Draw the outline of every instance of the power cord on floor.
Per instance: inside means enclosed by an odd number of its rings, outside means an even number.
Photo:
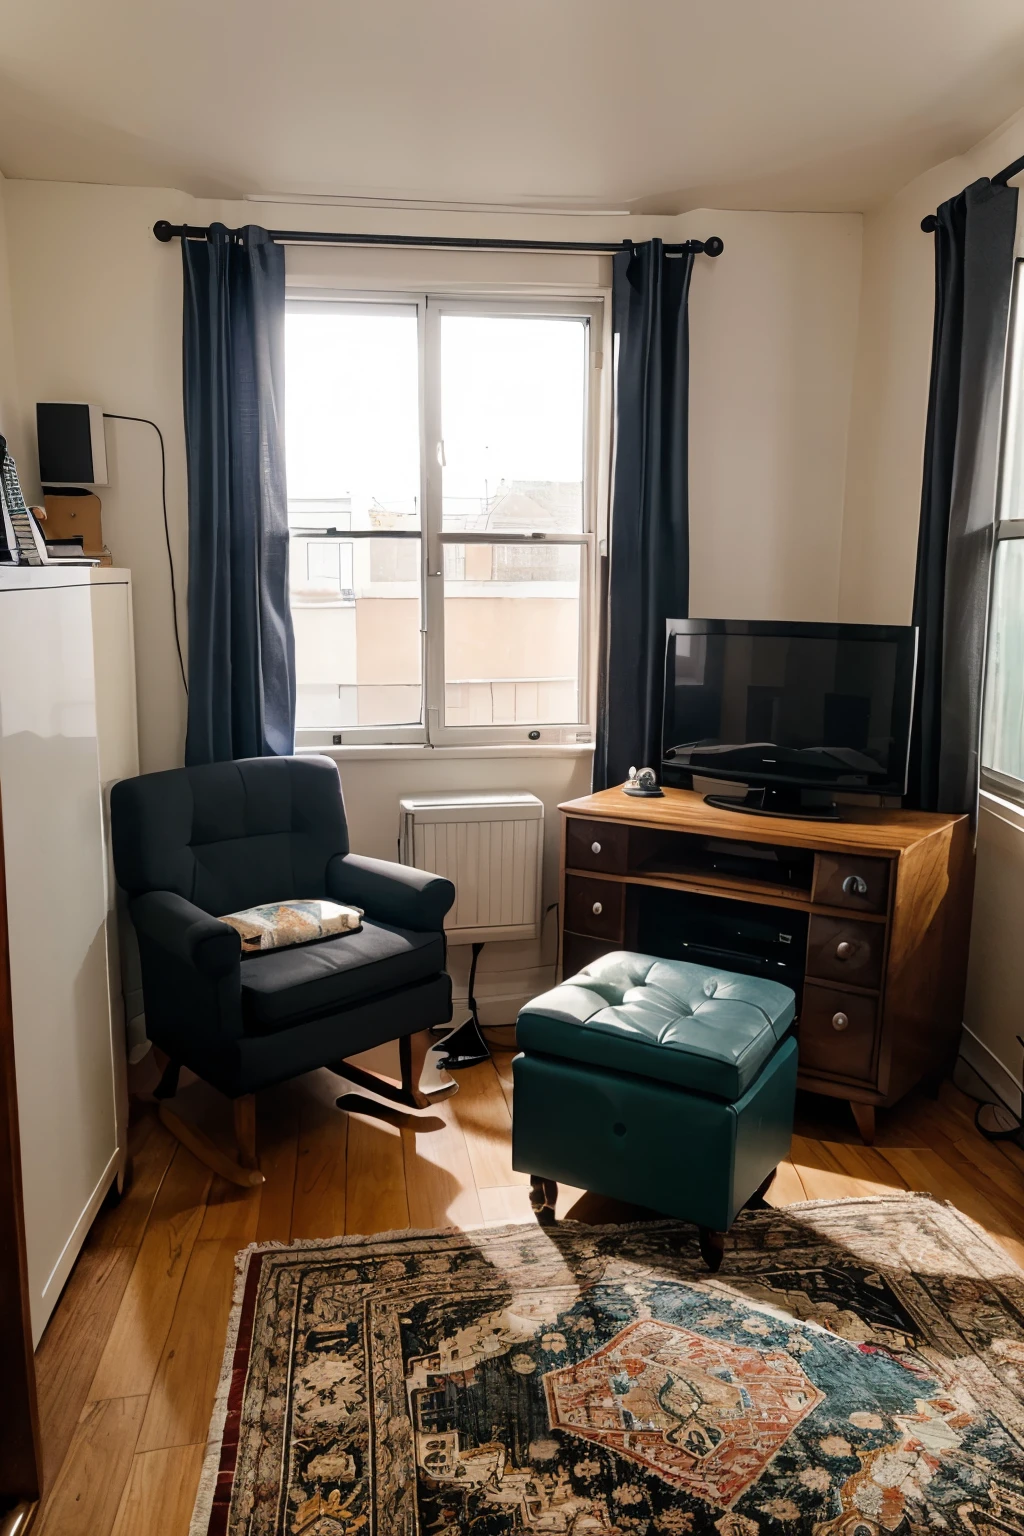
[[[163,523],[169,571],[172,602],[174,637],[184,691],[188,697],[188,687],[180,639],[175,571],[169,529],[166,476],[166,450],[163,434],[157,423],[151,419],[117,413],[103,412],[104,418],[150,425],[158,435],[161,458],[161,486]]]

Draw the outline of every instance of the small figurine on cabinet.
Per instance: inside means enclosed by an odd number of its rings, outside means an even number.
[[[638,797],[662,797],[664,792],[658,785],[654,771],[648,767],[637,768],[631,767],[629,771],[629,777],[623,788],[625,794]]]

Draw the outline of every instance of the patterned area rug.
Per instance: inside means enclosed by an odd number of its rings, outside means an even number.
[[[518,1226],[453,1233],[409,1233],[244,1252],[220,1392],[192,1536],[416,1536],[538,1533],[754,1536],[804,1532],[818,1536],[1024,1533],[1024,1275],[967,1217],[922,1195],[801,1205],[741,1216],[730,1237],[722,1272],[711,1277],[698,1256],[693,1228],[667,1222],[630,1227]]]

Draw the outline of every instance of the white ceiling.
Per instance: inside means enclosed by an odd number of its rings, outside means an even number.
[[[693,207],[860,209],[879,201],[927,167],[964,150],[1024,104],[1024,7],[1019,0],[221,0],[219,0],[7,0],[0,46],[0,170],[8,177],[174,186],[209,197],[271,192],[373,195],[496,203],[552,199],[675,213]]]

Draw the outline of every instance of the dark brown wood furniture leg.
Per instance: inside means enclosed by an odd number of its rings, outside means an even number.
[[[152,1047],[154,1059],[161,1072],[161,1078],[154,1091],[154,1096],[158,1101],[173,1098],[178,1090],[180,1074],[180,1064],[171,1061],[169,1057],[157,1047]]]
[[[558,1187],[557,1182],[537,1176],[530,1176],[530,1204],[540,1226],[551,1226],[555,1224]]]
[[[865,1145],[873,1145],[876,1132],[876,1113],[875,1106],[856,1101],[850,1101],[850,1106],[859,1132]]]
[[[709,1271],[716,1272],[720,1269],[724,1255],[724,1233],[701,1225],[698,1229],[698,1238],[701,1255]]]
[[[256,1143],[256,1103],[254,1094],[248,1094],[233,1100],[234,1128],[238,1152],[238,1162],[244,1168],[254,1169],[258,1167]]]
[[[154,1046],[154,1058],[162,1073],[161,1079],[153,1093],[159,1104],[158,1115],[163,1126],[202,1163],[230,1182],[240,1187],[255,1187],[265,1181],[258,1167],[255,1137],[255,1097],[251,1094],[235,1100],[233,1110],[235,1137],[240,1156],[237,1161],[225,1152],[203,1131],[172,1109],[168,1101],[177,1094],[180,1067]]]
[[[202,1130],[179,1115],[165,1102],[160,1104],[158,1113],[161,1124],[197,1158],[214,1172],[240,1187],[254,1187],[265,1182],[264,1176],[254,1164],[245,1165],[229,1156]]]
[[[725,1233],[701,1225],[698,1229],[698,1238],[700,1251],[706,1265],[713,1272],[718,1272],[723,1261]],[[777,1169],[773,1169],[746,1202],[744,1208],[750,1210],[771,1209],[764,1197],[775,1180]]]

